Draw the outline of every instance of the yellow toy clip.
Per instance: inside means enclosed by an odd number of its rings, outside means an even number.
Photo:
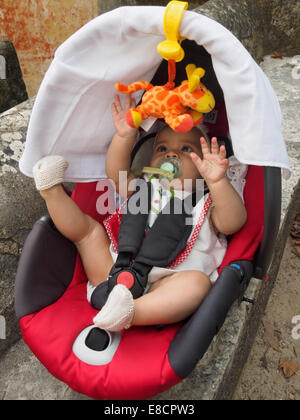
[[[158,51],[166,61],[173,60],[179,62],[183,60],[184,56],[184,51],[180,44],[184,38],[181,38],[179,32],[179,28],[185,11],[188,7],[188,2],[176,1],[172,1],[166,6],[166,11],[164,17],[164,29],[166,36],[167,40],[160,43],[157,48]]]

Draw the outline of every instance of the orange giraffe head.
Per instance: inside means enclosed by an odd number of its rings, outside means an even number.
[[[192,109],[200,113],[207,113],[211,111],[215,106],[215,102],[213,94],[208,90],[200,80],[205,74],[205,70],[201,68],[196,68],[196,65],[191,64],[186,67],[186,69],[188,80],[183,81],[181,85],[176,89],[180,97],[181,104]]]

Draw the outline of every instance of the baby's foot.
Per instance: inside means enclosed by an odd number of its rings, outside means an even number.
[[[115,286],[108,297],[107,302],[98,314],[93,320],[95,325],[99,328],[104,329],[110,331],[121,331],[123,328],[128,329],[132,322],[134,315],[134,302],[133,297],[131,293],[126,286],[120,284]]]
[[[64,174],[68,166],[68,162],[61,156],[52,155],[54,156],[47,156],[38,161],[33,168],[33,174],[37,190],[41,191],[46,190],[56,185],[61,184],[64,180]]]

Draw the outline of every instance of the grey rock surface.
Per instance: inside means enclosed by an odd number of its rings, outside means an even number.
[[[119,7],[128,6],[165,6],[169,3],[165,0],[98,0],[98,8],[99,14],[101,14],[109,11]],[[188,2],[189,4],[189,9],[193,9],[206,2],[208,0],[193,0]]]
[[[88,400],[88,398],[71,390],[67,385],[59,381],[50,375],[46,369],[39,362],[24,343],[23,341],[19,341],[16,345],[11,348],[0,362],[0,400]]]
[[[0,40],[0,113],[17,105],[28,99],[28,97],[19,62],[14,46],[9,40]]]
[[[297,0],[288,0],[284,1],[272,0],[211,0],[197,8],[195,10],[219,22],[236,35],[257,61],[260,62],[264,55],[277,51],[289,55],[294,55],[299,53],[300,24],[300,2]]]
[[[0,177],[6,174],[10,174],[13,176],[19,172],[18,163],[23,152],[26,139],[28,125],[32,109],[34,102],[34,98],[31,99],[12,108],[0,114]]]
[[[256,0],[261,12],[260,20],[262,24],[263,34],[262,42],[265,54],[270,54],[277,51],[287,55],[292,55],[299,54],[300,24],[300,2],[297,0],[287,0],[283,1],[273,0]]]
[[[20,173],[18,169],[18,162],[23,151],[30,115],[34,100],[30,100],[0,115],[0,291],[0,316],[4,316],[6,323],[6,340],[0,340],[0,355],[12,345],[20,336],[14,310],[14,282],[19,258],[25,240],[36,220],[46,213],[45,204],[36,190],[33,181]]]

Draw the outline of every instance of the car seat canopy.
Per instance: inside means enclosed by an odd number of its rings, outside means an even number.
[[[165,8],[148,6],[120,8],[100,16],[90,22],[73,35],[59,48],[40,88],[32,114],[24,153],[20,162],[21,172],[32,177],[32,167],[41,157],[51,154],[61,154],[69,161],[70,165],[66,173],[66,181],[94,181],[105,176],[105,154],[115,131],[110,114],[110,106],[115,95],[114,84],[119,81],[129,84],[136,80],[151,81],[161,63],[161,57],[157,51],[157,45],[164,39],[163,18]],[[180,35],[202,47],[210,54],[214,73],[223,91],[234,154],[240,162],[247,164],[273,166],[284,168],[284,174],[287,178],[290,172],[288,158],[281,131],[281,115],[278,101],[268,80],[260,68],[240,42],[223,26],[209,18],[188,10],[184,15],[180,28]],[[138,102],[142,93],[135,93],[135,97]]]

